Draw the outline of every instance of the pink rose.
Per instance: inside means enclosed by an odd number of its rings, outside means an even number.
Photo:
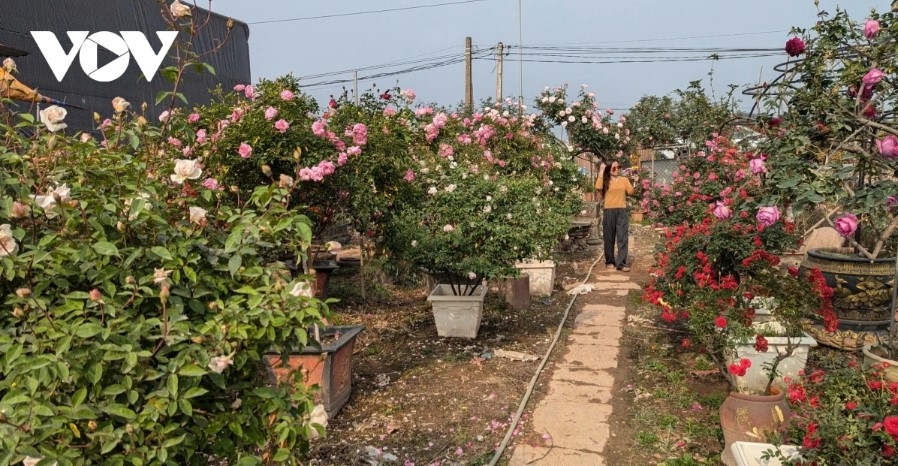
[[[287,121],[283,119],[279,119],[275,124],[274,127],[281,133],[285,133],[289,127],[289,125]]]
[[[244,89],[244,93],[246,98],[251,99],[255,99],[255,95],[254,88],[252,85],[246,85]]]
[[[881,82],[885,75],[882,71],[877,68],[873,68],[866,73],[862,79],[865,86],[869,88],[874,87]]]
[[[210,190],[218,190],[220,186],[219,185],[218,181],[214,178],[207,178],[202,182],[202,186]]]
[[[724,219],[732,217],[732,210],[728,207],[727,207],[723,201],[717,201],[712,211],[714,216],[719,219]]]
[[[197,143],[201,144],[206,142],[207,134],[206,130],[205,129],[201,129],[197,131],[196,135],[196,139]]]
[[[753,174],[767,173],[767,170],[765,166],[764,160],[760,158],[750,160],[749,165],[750,169]]]
[[[843,216],[837,219],[834,223],[834,227],[839,234],[845,237],[852,235],[856,231],[858,222],[857,216],[847,211]]]
[[[876,145],[881,155],[888,158],[893,158],[898,157],[898,139],[895,135],[890,135],[883,139],[876,141]]]
[[[409,88],[404,91],[405,96],[410,102],[415,100],[416,98],[416,94],[413,89]]]
[[[241,158],[248,158],[251,156],[252,152],[252,148],[249,144],[243,143],[241,143],[238,152]]]
[[[200,114],[196,113],[190,113],[188,117],[188,122],[191,123],[195,123],[199,121],[200,119]]]
[[[282,100],[289,101],[293,99],[294,99],[295,95],[292,91],[288,90],[284,90],[280,92],[280,97]]]
[[[412,182],[415,178],[415,174],[413,170],[412,169],[408,169],[404,177],[404,180],[408,182]]]
[[[271,120],[276,116],[277,116],[278,112],[274,107],[269,106],[265,111],[264,114],[265,119],[270,121]]]
[[[769,207],[760,207],[756,216],[759,223],[765,226],[770,226],[774,224],[778,221],[780,217],[780,213],[779,209],[775,206]]]
[[[245,90],[246,86],[247,85],[242,84],[238,84],[234,86],[233,90],[236,92],[242,92]]]
[[[866,38],[871,40],[875,38],[878,34],[880,29],[880,23],[876,20],[868,19],[864,25],[863,32]]]

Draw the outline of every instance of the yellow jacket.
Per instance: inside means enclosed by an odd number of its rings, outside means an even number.
[[[634,195],[634,188],[627,177],[617,176],[616,178],[612,177],[607,191],[604,198],[603,208],[611,208],[626,208],[626,195]],[[600,192],[602,191],[604,179],[601,175],[596,178],[595,188]]]

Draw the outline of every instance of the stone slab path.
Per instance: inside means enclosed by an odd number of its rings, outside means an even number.
[[[593,283],[594,289],[591,293],[578,296],[570,315],[577,316],[566,343],[567,351],[555,365],[551,378],[547,382],[549,387],[546,397],[533,409],[532,426],[534,432],[551,435],[552,441],[545,446],[517,445],[510,460],[509,466],[537,465],[542,466],[605,466],[602,454],[610,434],[609,421],[612,411],[613,372],[617,367],[619,348],[625,314],[626,297],[631,290],[641,288],[626,273],[606,269],[599,262],[588,283]]]

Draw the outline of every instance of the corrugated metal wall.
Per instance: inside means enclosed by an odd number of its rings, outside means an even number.
[[[162,109],[153,107],[157,93],[173,89],[171,83],[157,74],[150,83],[141,77],[141,71],[132,57],[128,69],[120,78],[108,83],[96,82],[84,74],[77,56],[62,82],[58,82],[30,33],[36,30],[53,31],[66,52],[73,47],[65,31],[108,31],[116,33],[120,31],[143,31],[154,50],[158,51],[160,44],[155,32],[169,29],[161,14],[161,8],[167,8],[169,1],[147,0],[3,0],[0,10],[0,44],[27,51],[29,55],[15,59],[18,66],[18,80],[49,97],[81,106],[86,110],[70,109],[66,120],[70,130],[74,131],[94,128],[93,111],[108,117],[112,113],[111,100],[120,95],[138,109],[142,102],[149,103],[148,117],[155,119]],[[220,50],[203,59],[214,67],[216,75],[188,72],[181,89],[191,104],[208,102],[210,89],[220,84],[226,88],[251,81],[248,37],[250,28],[244,23],[235,21],[230,37]],[[193,46],[199,54],[216,48],[227,35],[226,23],[228,18],[196,8],[193,16],[203,22],[208,18],[208,24],[193,41]],[[112,60],[114,55],[100,48],[98,63],[99,67]],[[31,107],[23,102],[17,110],[26,111]],[[163,62],[161,68],[171,64],[170,59]]]

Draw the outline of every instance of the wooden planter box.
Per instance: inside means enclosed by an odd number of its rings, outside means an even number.
[[[265,365],[271,380],[276,383],[293,383],[293,371],[302,370],[303,382],[306,387],[319,386],[319,390],[316,395],[316,401],[323,404],[330,419],[346,404],[350,396],[352,377],[351,373],[354,344],[359,334],[364,330],[365,326],[332,326],[321,330],[322,339],[336,337],[336,340],[320,347],[309,346],[291,351],[285,365],[281,365],[281,355],[276,353],[267,353],[264,357]]]

